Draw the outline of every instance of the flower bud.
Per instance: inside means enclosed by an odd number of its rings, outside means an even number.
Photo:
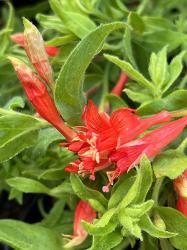
[[[92,223],[93,221],[96,217],[96,213],[94,209],[89,205],[89,203],[82,200],[80,200],[75,210],[74,223],[74,231],[73,235],[65,235],[68,237],[73,239],[63,247],[68,248],[70,248],[76,246],[80,244],[87,238],[88,234],[84,228],[81,222],[83,220],[87,222]]]
[[[59,113],[55,105],[53,100],[49,94],[47,89],[45,85],[25,63],[18,59],[13,57],[9,57],[9,58],[13,65],[19,79],[22,85],[29,100],[35,108],[38,113],[42,117],[50,123],[60,131],[68,140],[72,140],[76,135],[76,134],[73,130],[66,126],[61,118]]]
[[[187,199],[187,169],[182,175],[175,179],[174,184],[175,189],[179,196],[184,197],[182,198]]]
[[[22,47],[24,47],[24,39],[25,41],[23,33],[16,33],[10,36],[10,37],[13,42],[21,46]]]
[[[31,62],[40,76],[46,83],[50,85],[53,84],[53,73],[45,48],[43,39],[40,33],[36,27],[30,22],[26,19],[24,17],[24,24],[25,28],[24,35],[25,42],[24,44],[26,52]]]
[[[13,42],[19,45],[24,48],[25,42],[24,34],[22,33],[16,33],[10,36],[10,37]],[[59,48],[55,46],[45,46],[46,53],[49,54],[47,55],[53,57],[58,55],[59,51]]]

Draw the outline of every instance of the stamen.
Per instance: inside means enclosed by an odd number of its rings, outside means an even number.
[[[104,186],[103,185],[102,190],[103,192],[108,193],[109,191],[109,185],[111,184]]]

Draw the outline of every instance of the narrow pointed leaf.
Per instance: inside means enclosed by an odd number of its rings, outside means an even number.
[[[85,99],[83,91],[83,87],[84,75],[87,68],[96,54],[98,54],[101,50],[106,37],[113,31],[117,29],[121,29],[126,27],[126,24],[121,22],[115,22],[99,26],[98,28],[91,32],[85,37],[82,40],[75,48],[70,55],[63,66],[58,77],[56,85],[55,94],[56,104],[60,111],[62,116],[68,123],[75,124],[81,124],[81,116],[83,107],[85,103]]]

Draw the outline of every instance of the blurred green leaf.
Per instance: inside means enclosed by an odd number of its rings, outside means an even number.
[[[66,28],[68,28],[71,32],[77,36],[77,37],[82,38],[86,35],[91,31],[96,28],[96,26],[94,22],[87,16],[83,15],[82,14],[64,10],[63,5],[57,0],[50,0],[49,2],[54,12],[60,17]]]
[[[62,248],[62,243],[60,234],[58,234],[51,230],[37,225],[30,225],[19,221],[6,219],[4,220],[0,220],[0,241],[14,248],[21,250],[34,250],[38,249],[43,250],[61,250]]]
[[[112,249],[119,244],[122,240],[122,236],[119,231],[120,230],[117,230],[109,234],[101,236],[94,236],[93,239],[93,243],[91,247],[87,250],[99,250],[97,249],[104,250],[108,250]]]
[[[186,232],[187,225],[187,221],[185,216],[181,213],[175,209],[167,207],[159,207],[155,209],[159,214],[164,221],[168,230],[175,232],[178,235],[170,239],[170,241],[175,248],[182,250],[187,249],[187,240],[186,242],[187,235],[187,230]]]

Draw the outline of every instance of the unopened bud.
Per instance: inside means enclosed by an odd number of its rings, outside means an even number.
[[[24,23],[25,29],[24,34],[25,42],[24,44],[26,52],[31,62],[40,76],[46,83],[50,85],[53,84],[53,73],[44,44],[43,38],[37,28],[30,22],[26,19],[24,17]]]

